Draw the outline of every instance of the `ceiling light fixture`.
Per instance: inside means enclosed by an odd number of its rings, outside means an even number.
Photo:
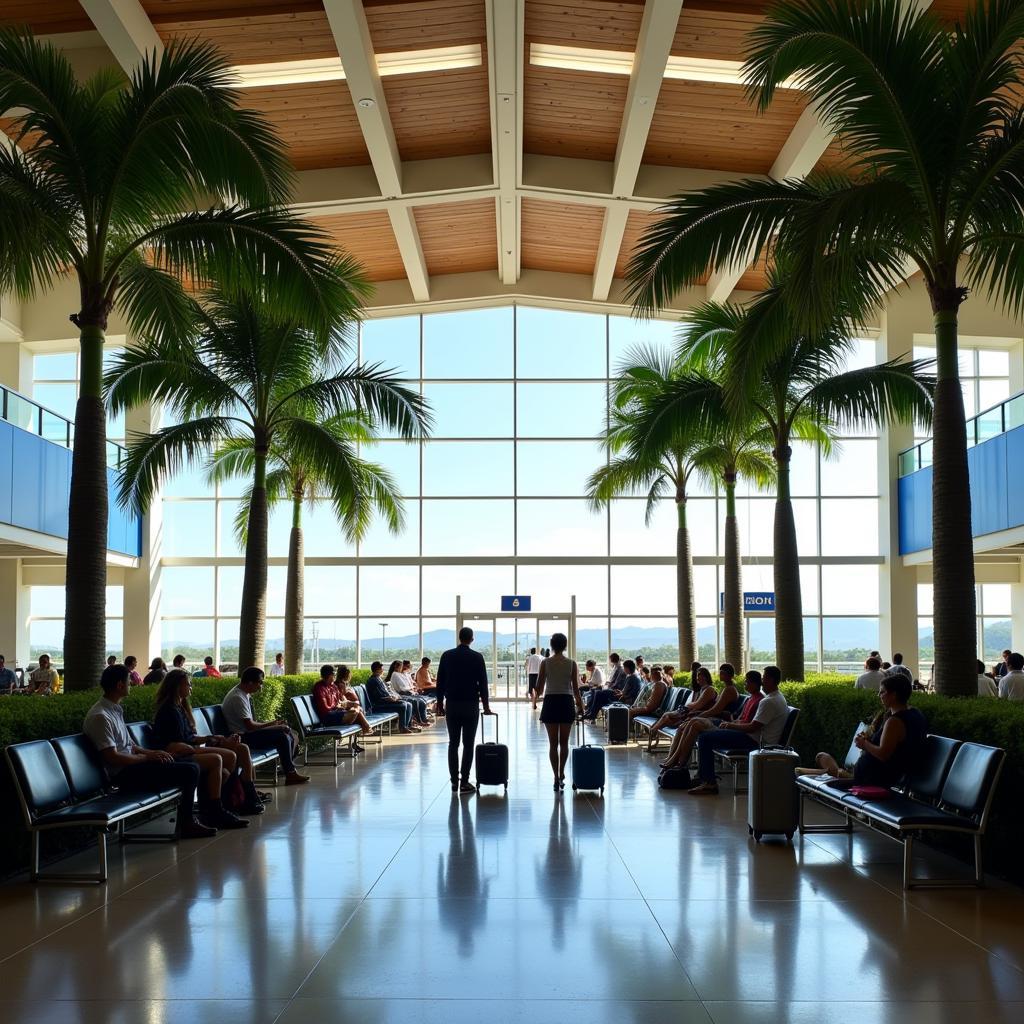
[[[248,88],[343,80],[346,76],[340,57],[329,57],[233,66],[231,70],[234,77],[233,87]],[[480,44],[465,45],[377,54],[376,61],[379,73],[383,77],[482,66],[482,50]]]
[[[633,72],[635,54],[622,51],[600,50],[553,44],[530,43],[530,63],[536,66],[628,76]],[[670,79],[711,82],[739,85],[744,84],[741,72],[743,62],[699,57],[669,56],[664,76]],[[791,79],[781,84],[781,88],[796,88],[795,84]]]

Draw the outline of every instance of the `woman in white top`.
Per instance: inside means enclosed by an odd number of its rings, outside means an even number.
[[[551,636],[550,644],[554,653],[541,663],[537,684],[537,691],[543,698],[540,720],[545,725],[549,740],[549,757],[554,775],[554,791],[564,790],[564,769],[568,754],[569,738],[577,712],[582,717],[584,710],[579,688],[579,675],[576,663],[565,657],[568,642],[565,634],[557,633]]]

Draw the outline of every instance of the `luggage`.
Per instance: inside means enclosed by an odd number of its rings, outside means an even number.
[[[799,763],[799,757],[794,751],[785,749],[752,750],[749,757],[748,831],[759,842],[764,834],[785,834],[788,840],[792,838],[798,827],[799,801],[795,778],[795,769]]]
[[[481,742],[475,748],[476,783],[478,787],[482,785],[502,785],[507,792],[509,773],[509,756],[508,747],[498,742],[498,731],[497,716],[481,715],[481,740],[484,739],[485,724],[488,718],[493,717],[495,722],[495,742]]]
[[[609,744],[628,744],[630,727],[629,706],[618,701],[607,706],[605,710]]]
[[[684,765],[677,765],[661,770],[658,777],[658,786],[663,789],[690,789],[693,785],[689,768]]]
[[[583,722],[577,720],[577,745],[572,748],[570,754],[570,771],[573,790],[600,790],[602,796],[605,783],[605,752],[602,747],[590,745],[583,742]]]

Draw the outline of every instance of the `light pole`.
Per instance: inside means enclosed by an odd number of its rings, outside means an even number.
[[[386,629],[389,623],[385,622],[378,622],[382,630],[382,654],[381,658],[382,664],[386,659],[385,654],[386,648],[385,643]]]

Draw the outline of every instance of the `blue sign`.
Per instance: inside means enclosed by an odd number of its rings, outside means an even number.
[[[527,612],[531,611],[531,596],[517,595],[505,595],[501,597],[501,611],[506,612],[516,612],[518,611]]]
[[[773,614],[775,610],[775,592],[744,592],[743,597],[743,614]],[[720,593],[720,612],[724,611],[724,593]]]

